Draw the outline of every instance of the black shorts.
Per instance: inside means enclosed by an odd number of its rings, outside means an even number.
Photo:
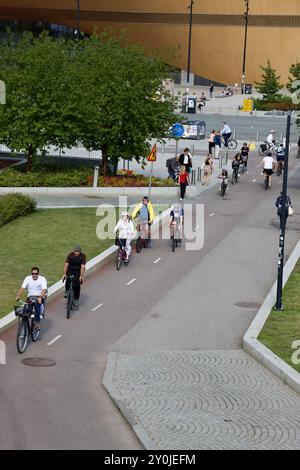
[[[273,169],[264,169],[264,173],[269,176],[271,176],[273,173]]]

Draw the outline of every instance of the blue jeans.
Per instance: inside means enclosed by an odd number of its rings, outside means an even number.
[[[42,304],[39,304],[36,297],[31,296],[30,299],[31,300],[36,300],[35,305],[35,313],[34,320],[36,323],[40,323],[41,309],[41,305],[45,306],[44,305],[45,301],[46,300],[42,299]]]

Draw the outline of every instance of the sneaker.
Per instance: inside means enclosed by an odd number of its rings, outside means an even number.
[[[78,309],[78,299],[75,299],[73,302],[73,307],[74,309]]]
[[[67,298],[68,297],[68,293],[69,292],[65,291],[64,296],[64,298]]]

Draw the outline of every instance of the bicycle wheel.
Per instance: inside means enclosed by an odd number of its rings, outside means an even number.
[[[258,154],[259,152],[259,156],[265,156],[266,155],[266,151],[262,150],[259,146]]]
[[[266,175],[265,182],[265,189],[266,191],[269,187],[269,177],[270,176]]]
[[[30,329],[31,337],[32,341],[35,342],[37,341],[40,335],[40,327],[36,328],[38,329],[33,329],[33,321],[32,321]]]
[[[137,237],[139,238],[136,240],[136,252],[139,253],[140,253],[141,249],[141,237]]]
[[[232,185],[234,185],[235,181],[235,173],[234,170],[232,174],[231,181]]]
[[[227,145],[230,150],[235,150],[237,147],[237,141],[233,139],[231,139],[229,140]]]
[[[176,241],[173,235],[172,240],[172,252],[174,252],[176,247]]]
[[[20,354],[22,354],[25,350],[28,344],[29,330],[28,320],[21,317],[19,317],[19,326],[17,336],[17,349]]]
[[[74,299],[74,295],[73,288],[70,288],[68,292],[67,302],[66,311],[66,318],[68,319],[70,318],[70,314],[71,312]]]
[[[226,190],[226,186],[224,182],[222,182],[221,191],[221,196],[224,197],[225,195]]]
[[[122,262],[122,251],[120,247],[117,253],[116,260],[116,266],[117,270],[121,270],[120,269]]]

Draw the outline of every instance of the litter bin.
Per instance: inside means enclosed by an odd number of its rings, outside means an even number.
[[[252,84],[245,84],[245,94],[252,94]]]
[[[191,114],[195,114],[196,112],[196,97],[188,97],[188,113]]]

